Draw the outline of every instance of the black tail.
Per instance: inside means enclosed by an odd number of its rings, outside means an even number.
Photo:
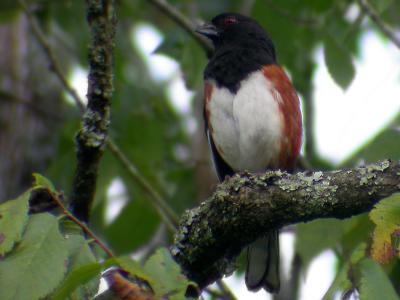
[[[270,293],[278,293],[280,288],[279,261],[280,261],[279,254],[279,231],[274,230],[267,233],[264,237],[260,238],[250,245],[247,250],[247,266],[245,279],[246,285],[249,290],[256,291],[262,287]]]

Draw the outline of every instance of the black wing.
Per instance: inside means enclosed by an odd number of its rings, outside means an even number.
[[[226,176],[231,176],[235,173],[232,169],[224,160],[219,153],[215,145],[211,135],[208,129],[207,128],[206,132],[209,144],[211,151],[214,164],[219,180],[222,181],[224,180]]]
[[[219,153],[212,138],[211,134],[208,127],[208,121],[205,112],[204,113],[205,131],[211,151],[214,165],[216,172],[220,181],[224,180],[226,176],[231,176],[235,173],[232,169],[224,160]]]

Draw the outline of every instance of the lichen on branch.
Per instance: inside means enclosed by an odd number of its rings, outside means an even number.
[[[114,39],[116,28],[116,24],[115,5],[114,0],[87,0],[87,18],[90,29],[89,62],[88,91],[87,95],[88,103],[84,114],[81,128],[77,134],[76,138],[77,150],[77,167],[73,184],[73,188],[71,200],[71,205],[74,215],[86,222],[88,221],[90,208],[93,201],[96,187],[98,168],[104,149],[108,134],[108,130],[110,119],[110,107],[113,89],[113,57]]]
[[[225,180],[211,197],[192,210],[187,211],[181,220],[180,227],[171,250],[172,254],[181,266],[188,277],[204,287],[221,277],[226,273],[232,270],[232,261],[244,247],[271,229],[277,229],[290,224],[309,221],[319,218],[347,218],[368,211],[380,200],[400,190],[400,162],[385,161],[353,169],[326,172],[303,172],[294,174],[278,171],[270,171],[260,174],[241,173]]]

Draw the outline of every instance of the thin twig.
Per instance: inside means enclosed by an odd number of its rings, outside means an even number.
[[[285,289],[283,289],[277,294],[273,295],[273,300],[285,300],[298,299],[299,287],[301,275],[302,267],[302,261],[300,255],[296,253],[293,258],[290,269],[288,278],[285,278],[281,285],[285,287]]]
[[[23,9],[26,15],[31,26],[32,31],[34,35],[45,52],[49,59],[50,64],[53,71],[57,76],[66,90],[71,96],[74,100],[80,111],[84,112],[85,108],[85,104],[80,98],[76,90],[69,85],[67,80],[63,73],[62,69],[56,58],[55,54],[52,50],[51,46],[30,9],[24,0],[17,0]]]
[[[116,145],[110,138],[107,142],[108,148],[126,169],[131,177],[135,180],[138,185],[147,193],[150,199],[152,199],[154,206],[159,214],[167,225],[169,226],[171,230],[176,231],[178,224],[178,217],[171,208],[161,196],[140,173],[136,167],[136,166],[131,163],[126,156]]]
[[[400,49],[400,36],[396,36],[395,32],[381,19],[379,15],[373,7],[369,4],[367,0],[358,0],[358,2],[361,7],[370,18],[377,26],[384,35],[389,39]]]
[[[222,293],[222,299],[225,300],[238,300],[226,284],[222,279],[220,279],[216,281],[217,286],[218,286]]]
[[[15,104],[25,106],[28,108],[33,112],[45,118],[47,118],[53,121],[57,122],[61,122],[63,119],[60,115],[44,109],[39,106],[35,103],[27,100],[22,99],[15,95],[9,92],[4,90],[0,90],[0,101],[2,101],[7,102],[11,104]]]
[[[204,292],[208,294],[213,298],[211,299],[222,299],[224,295],[220,291],[216,290],[212,290],[211,288],[207,288],[203,289]]]
[[[91,237],[94,242],[111,258],[115,257],[114,256],[110,249],[91,231],[89,227],[78,219],[70,212],[68,210],[62,202],[58,195],[49,191],[48,191],[54,201],[61,209],[64,215],[81,228],[84,232],[86,234],[90,237]]]
[[[150,201],[165,223],[173,230],[175,230],[179,220],[167,203],[138,170],[136,166],[130,161],[117,144],[112,139],[107,139],[106,144],[111,153],[115,156],[126,169],[132,178],[149,196]],[[23,0],[19,0],[19,1],[25,12],[31,25],[33,32],[39,43],[45,51],[52,66],[56,66],[53,70],[67,92],[74,100],[81,112],[83,113],[84,109],[84,102],[76,92],[70,85],[60,68],[55,54],[34,16]],[[167,211],[164,214],[163,210]]]
[[[195,25],[185,16],[181,13],[174,7],[165,0],[148,0],[155,6],[166,15],[170,18],[183,29],[203,47],[206,52],[209,57],[213,51],[212,47],[205,38],[195,33]]]
[[[303,101],[304,107],[304,111],[305,119],[304,117],[305,139],[305,157],[306,161],[312,165],[317,156],[316,150],[315,133],[315,108],[311,91],[307,91],[304,95]]]

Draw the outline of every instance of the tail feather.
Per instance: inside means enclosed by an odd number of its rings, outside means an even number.
[[[273,293],[279,292],[280,285],[279,266],[279,233],[276,229],[267,233],[266,236],[260,238],[249,246],[247,252],[247,265],[245,281],[249,290],[256,291],[263,287],[266,291]]]

